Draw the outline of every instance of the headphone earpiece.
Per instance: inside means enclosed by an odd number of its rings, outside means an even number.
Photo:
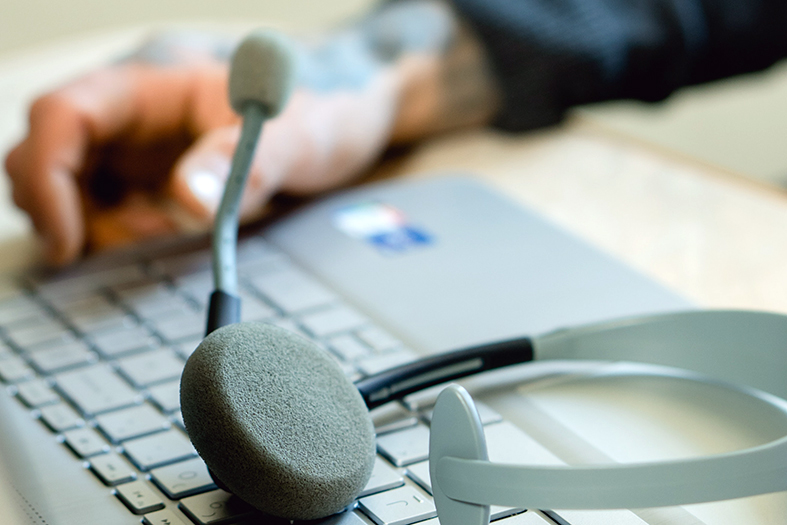
[[[353,502],[369,480],[375,459],[375,433],[367,408],[358,390],[345,376],[337,364],[313,343],[298,335],[273,325],[258,323],[240,323],[217,329],[203,341],[187,362],[181,381],[181,405],[184,420],[190,439],[216,479],[231,492],[266,513],[289,519],[307,520],[323,517],[340,511]]]

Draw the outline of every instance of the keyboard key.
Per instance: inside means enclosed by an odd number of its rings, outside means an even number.
[[[88,318],[117,307],[110,302],[104,294],[100,292],[93,292],[65,298],[55,302],[56,309],[65,317],[69,319],[78,318]]]
[[[44,299],[48,306],[51,306],[59,310],[61,306],[70,302],[76,301],[102,293],[103,291],[100,286],[94,288],[77,290],[73,290],[68,293],[61,295],[44,295],[37,293],[38,297]]]
[[[198,337],[204,335],[206,323],[206,316],[198,312],[184,310],[173,316],[158,320],[150,320],[155,331],[166,341],[173,343],[183,340]]]
[[[90,467],[103,483],[109,486],[113,486],[135,480],[136,478],[136,472],[123,458],[116,454],[111,453],[94,456],[90,461]]]
[[[546,518],[535,512],[523,512],[513,516],[493,522],[497,525],[555,525],[555,522]],[[421,523],[420,525],[440,525],[440,521],[436,518]],[[604,525],[612,525],[611,523],[607,523]]]
[[[364,520],[354,511],[346,511],[323,519],[319,521],[319,525],[367,525],[368,521]]]
[[[43,374],[49,374],[94,363],[98,359],[96,354],[90,350],[88,346],[82,341],[75,341],[68,343],[54,346],[50,348],[36,350],[29,353],[29,358],[32,364]]]
[[[90,338],[97,350],[106,358],[113,358],[124,354],[154,349],[159,346],[157,339],[151,335],[147,328],[139,325],[123,325],[115,327],[110,331],[100,332],[92,334]]]
[[[419,424],[414,427],[386,434],[378,437],[377,442],[378,451],[385,457],[395,465],[400,467],[426,460],[429,454],[429,430],[424,424]]]
[[[363,377],[356,369],[352,364],[343,362],[337,357],[331,354],[327,354],[334,359],[339,366],[345,376],[352,382],[359,380]]]
[[[336,296],[317,281],[294,267],[288,265],[276,264],[271,270],[251,277],[250,281],[254,287],[275,305],[288,313],[294,313],[327,305],[337,301]]]
[[[60,397],[56,394],[45,380],[41,379],[36,379],[19,384],[17,388],[19,398],[29,407],[35,408],[60,402]]]
[[[349,307],[342,305],[335,305],[317,312],[301,316],[299,320],[300,324],[309,331],[310,334],[317,338],[322,338],[350,331],[368,324],[368,319]]]
[[[408,410],[398,403],[389,403],[376,409],[370,414],[375,428],[375,432],[378,436],[388,433],[415,426],[419,420]]]
[[[362,329],[357,332],[357,336],[366,344],[370,346],[376,353],[384,353],[398,348],[402,346],[402,342],[380,328],[374,326],[370,326]]]
[[[72,429],[81,427],[85,425],[85,421],[80,416],[72,407],[64,403],[57,403],[59,404],[44,406],[39,409],[41,419],[49,428],[55,432],[61,432]]]
[[[239,272],[245,275],[250,275],[258,273],[258,269],[260,265],[270,264],[272,261],[282,260],[286,261],[286,257],[282,252],[259,237],[255,237],[242,240],[238,249],[238,266]]]
[[[44,343],[59,344],[67,343],[75,340],[73,333],[64,325],[60,321],[52,319],[48,319],[34,325],[10,328],[6,332],[11,342],[19,348],[25,350]]]
[[[51,319],[51,315],[39,304],[27,296],[20,293],[4,299],[0,301],[0,324],[4,327],[9,327],[17,325],[24,325],[41,323]]]
[[[490,506],[490,521],[495,521],[510,517],[521,513],[525,511],[525,509],[521,507],[505,507],[493,505],[494,506]]]
[[[368,346],[361,342],[354,336],[349,334],[333,337],[327,342],[329,350],[342,359],[343,362],[351,363],[361,358],[371,356],[371,350]]]
[[[0,361],[0,380],[6,383],[17,383],[31,378],[34,376],[34,372],[22,358],[17,356],[10,356]]]
[[[0,360],[8,359],[15,356],[16,354],[13,349],[9,346],[0,341]]]
[[[165,509],[150,513],[144,515],[143,525],[187,525],[176,513],[167,509]]]
[[[429,467],[429,461],[425,461],[417,463],[408,466],[406,472],[407,476],[422,488],[431,495],[432,491]]]
[[[191,305],[188,300],[163,283],[147,281],[128,288],[116,289],[120,302],[124,304],[141,318],[146,319],[155,319],[168,316],[176,315],[184,310],[191,310]]]
[[[431,499],[412,486],[407,486],[358,499],[359,508],[378,525],[408,525],[436,516],[436,510]]]
[[[209,273],[212,266],[212,259],[210,251],[199,251],[195,252],[175,255],[162,258],[154,262],[152,266],[155,273],[174,278],[182,277],[195,274]]]
[[[388,369],[408,363],[417,359],[418,355],[411,350],[402,347],[394,352],[361,359],[355,364],[361,372],[367,375],[373,375]]]
[[[143,404],[97,416],[96,421],[100,429],[112,442],[117,443],[130,439],[165,430],[171,426],[170,422],[151,406],[147,404]]]
[[[150,399],[165,413],[173,412],[180,409],[179,400],[180,382],[177,380],[150,387],[148,391],[150,395]]]
[[[70,301],[58,306],[58,308],[65,318],[82,333],[88,333],[117,326],[122,326],[128,317],[128,314],[116,305],[111,303],[105,296],[96,294]]]
[[[241,321],[261,321],[276,317],[277,313],[274,309],[255,296],[247,292],[241,291],[240,295],[241,301]]]
[[[176,429],[172,429],[167,431],[128,441],[124,443],[124,449],[127,456],[136,464],[139,469],[144,471],[195,456],[196,452],[184,433]]]
[[[184,420],[181,412],[177,411],[170,416],[170,419],[180,428],[185,432],[186,430]]]
[[[50,301],[57,301],[68,297],[81,296],[104,287],[142,280],[145,276],[140,266],[134,265],[129,265],[94,271],[82,271],[70,275],[36,282],[39,293]]]
[[[182,358],[187,359],[189,358],[203,340],[203,335],[201,334],[191,338],[181,341],[174,347],[175,349]]]
[[[306,336],[301,328],[297,325],[293,319],[289,318],[276,318],[264,321],[264,323],[272,324],[284,329],[292,332],[302,336]]]
[[[212,271],[206,270],[201,272],[179,277],[175,279],[175,285],[178,291],[197,303],[202,307],[206,308],[208,304],[210,295],[214,290]]]
[[[557,515],[571,525],[647,525],[646,522],[633,513],[627,510],[595,510],[589,511],[564,510],[560,511],[554,511]]]
[[[164,508],[165,504],[161,499],[145,482],[140,480],[120,485],[116,487],[116,494],[121,501],[135,514],[144,514]]]
[[[151,470],[151,478],[166,494],[169,498],[174,500],[209,490],[217,488],[211,477],[205,464],[199,457],[190,460]]]
[[[508,518],[500,522],[499,525],[553,525],[553,522],[542,516],[536,512],[527,511]]]
[[[54,377],[58,388],[83,414],[93,415],[141,403],[143,397],[118,376],[112,369],[105,365],[93,365],[93,366],[62,373]]]
[[[249,516],[254,512],[252,507],[241,500],[220,489],[210,492],[185,498],[179,504],[180,508],[193,520],[199,525],[216,525],[222,523],[230,523]]]
[[[86,458],[107,452],[109,451],[109,446],[95,429],[88,427],[65,431],[63,434],[66,445],[81,458]]]
[[[163,349],[135,355],[121,359],[117,362],[120,372],[136,386],[140,388],[155,383],[179,378],[185,363],[172,351]]]
[[[397,470],[392,467],[384,460],[379,457],[375,457],[375,463],[371,477],[368,483],[358,497],[362,497],[398,487],[404,485],[404,479]]]

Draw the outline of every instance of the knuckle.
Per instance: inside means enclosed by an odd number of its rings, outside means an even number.
[[[30,109],[30,121],[32,126],[42,123],[50,119],[62,118],[63,116],[75,113],[77,109],[75,104],[66,94],[61,91],[55,91],[40,97],[33,102]]]
[[[19,151],[19,145],[9,152],[4,161],[4,166],[5,170],[9,177],[13,180],[20,170],[20,163],[21,157]]]
[[[27,200],[22,190],[18,184],[14,184],[12,188],[11,196],[13,201],[16,206],[24,210],[28,209],[27,208]]]

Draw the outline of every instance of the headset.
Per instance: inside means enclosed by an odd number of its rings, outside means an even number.
[[[350,506],[370,478],[375,456],[375,436],[368,410],[425,388],[489,370],[536,360],[609,360],[647,363],[688,370],[682,377],[732,388],[771,404],[787,416],[787,315],[746,311],[693,311],[610,321],[436,355],[351,383],[327,353],[301,336],[272,325],[240,322],[240,302],[237,291],[236,250],[239,201],[264,120],[275,116],[285,104],[297,73],[297,61],[286,38],[269,31],[256,31],[243,41],[233,57],[230,76],[230,102],[243,119],[242,132],[214,228],[213,267],[216,290],[211,294],[206,337],[187,362],[181,380],[181,406],[187,432],[217,484],[267,514],[293,520],[311,520],[334,514]],[[488,525],[490,504],[542,509],[602,509],[658,507],[722,500],[787,490],[787,436],[753,448],[692,459],[640,464],[563,466],[526,466],[489,463],[482,425],[471,396],[462,388],[451,384],[439,394],[432,415],[429,458],[432,490],[440,522],[452,525]]]

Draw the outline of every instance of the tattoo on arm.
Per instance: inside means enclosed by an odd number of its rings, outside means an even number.
[[[439,110],[443,129],[472,125],[486,124],[493,118],[499,106],[499,94],[494,75],[486,59],[481,45],[468,26],[462,24],[453,45],[444,56],[439,81],[443,87],[443,98]]]
[[[404,64],[408,78],[405,84],[400,105],[400,114],[393,133],[393,141],[408,141],[430,134],[462,127],[486,124],[494,117],[499,105],[499,90],[481,44],[469,26],[462,21],[449,2],[442,0],[404,0],[385,4],[361,24],[371,49],[382,62]]]
[[[318,92],[362,89],[385,68],[393,68],[402,79],[397,118],[393,126],[391,140],[395,142],[411,141],[434,133],[462,127],[483,125],[492,119],[498,108],[499,92],[480,43],[468,25],[463,22],[447,0],[400,0],[385,2],[356,22],[312,39],[296,39],[295,44],[299,51],[299,86]],[[238,40],[228,36],[190,31],[170,31],[153,36],[136,51],[122,60],[162,65],[186,65],[207,61],[227,62]]]
[[[468,26],[462,22],[446,0],[401,0],[384,3],[359,21],[304,45],[299,84],[312,90],[326,92],[344,89],[361,89],[384,68],[395,68],[403,77],[398,115],[392,131],[392,141],[399,142],[414,140],[427,135],[456,128],[484,124],[491,120],[498,107],[498,90],[479,41]]]

